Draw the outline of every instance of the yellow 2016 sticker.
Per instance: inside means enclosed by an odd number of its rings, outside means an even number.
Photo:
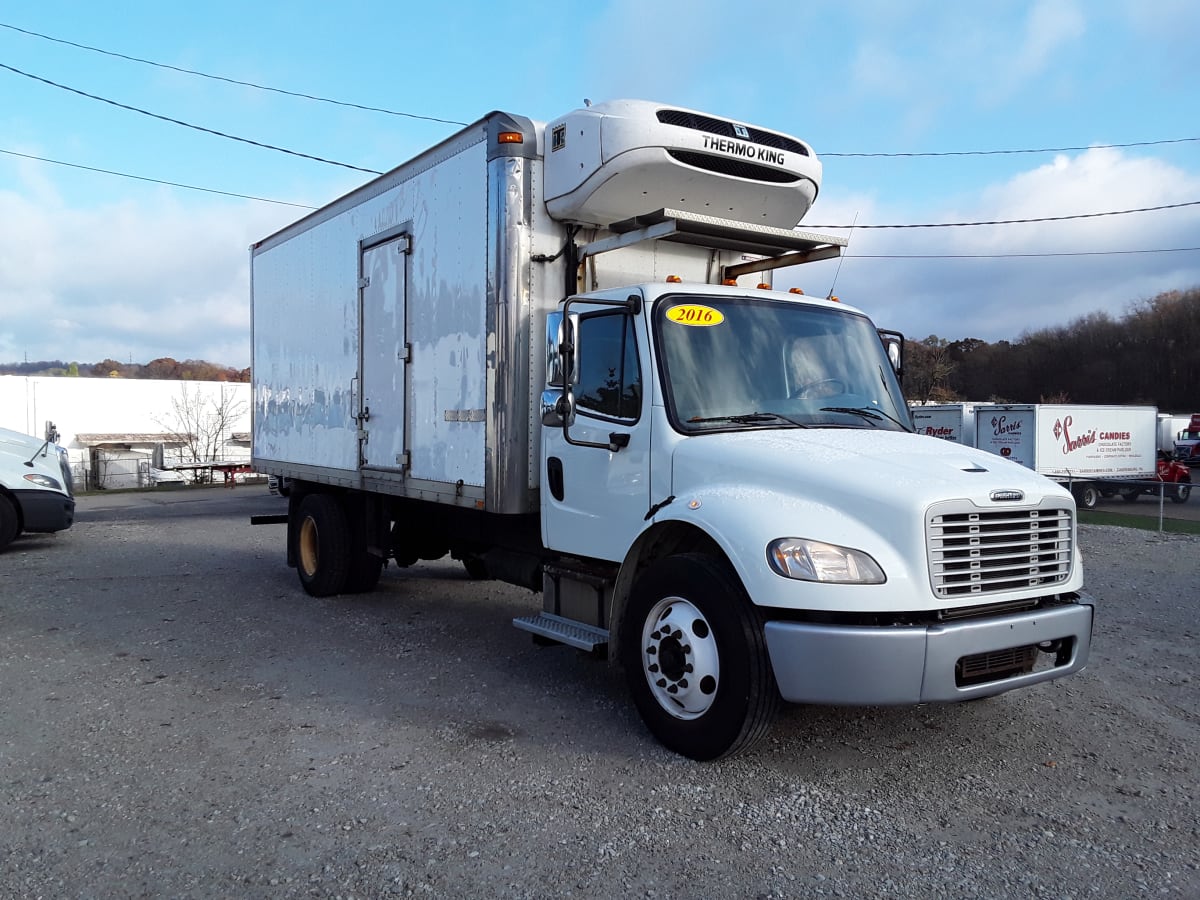
[[[724,314],[716,309],[701,304],[682,304],[671,308],[666,312],[666,317],[669,321],[684,325],[705,327],[718,325],[724,322]]]

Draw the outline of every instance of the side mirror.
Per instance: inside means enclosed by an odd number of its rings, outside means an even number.
[[[904,337],[901,333],[889,330],[879,329],[878,333],[890,363],[898,378],[902,378],[903,370],[903,353]]]

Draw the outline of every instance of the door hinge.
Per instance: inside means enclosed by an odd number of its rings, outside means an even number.
[[[398,253],[405,254],[410,254],[412,251],[411,237],[404,236],[397,240],[396,245]]]
[[[397,360],[406,363],[411,361],[412,346],[411,343],[404,343],[397,353]]]
[[[407,470],[410,466],[411,462],[411,456],[410,451],[405,451],[400,453],[396,454],[396,463],[399,468]]]
[[[359,290],[364,290],[369,287],[370,283],[370,276],[363,276],[358,279],[358,286],[357,284]]]

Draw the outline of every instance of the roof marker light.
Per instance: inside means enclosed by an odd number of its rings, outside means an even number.
[[[794,287],[789,290],[789,293],[800,295],[804,295],[804,291],[800,288]]]
[[[500,132],[497,137],[498,143],[502,144],[523,143],[523,134],[520,132]]]
[[[769,284],[764,282],[757,285],[758,289],[769,290],[772,286]]]
[[[682,283],[681,277],[676,275],[669,275],[665,279],[666,283]]]
[[[722,285],[729,286],[737,286],[737,279],[733,278],[727,278],[722,281]]]

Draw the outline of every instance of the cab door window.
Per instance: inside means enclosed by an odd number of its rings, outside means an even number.
[[[642,391],[641,373],[632,317],[620,312],[606,312],[581,317],[578,326],[578,379],[575,392],[576,406],[580,413],[613,419],[636,420],[640,414]]]

